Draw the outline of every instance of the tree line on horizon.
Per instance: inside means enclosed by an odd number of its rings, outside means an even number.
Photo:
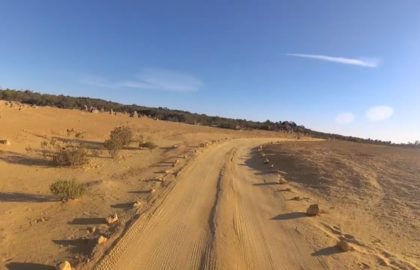
[[[95,98],[85,97],[76,97],[60,95],[43,94],[29,90],[6,89],[0,89],[0,100],[20,102],[26,104],[40,106],[49,106],[68,109],[78,109],[83,110],[92,109],[100,111],[117,112],[149,117],[155,119],[189,124],[215,127],[238,130],[255,130],[278,131],[310,136],[325,139],[335,139],[348,141],[388,145],[420,146],[420,141],[408,144],[395,144],[389,141],[374,140],[321,132],[309,129],[302,125],[298,125],[292,121],[281,121],[273,122],[269,120],[263,122],[228,118],[216,116],[209,116],[205,114],[192,113],[187,111],[169,109],[164,107],[152,107],[140,106],[135,104],[127,105]]]

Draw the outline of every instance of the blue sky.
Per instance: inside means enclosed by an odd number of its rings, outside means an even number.
[[[420,139],[420,2],[415,0],[387,1],[364,0],[342,1],[313,0],[309,1],[220,1],[181,0],[177,1],[40,1],[0,0],[0,87],[37,90],[44,92],[105,98],[125,103],[174,108],[215,115],[256,120],[292,120],[316,130],[403,142]]]

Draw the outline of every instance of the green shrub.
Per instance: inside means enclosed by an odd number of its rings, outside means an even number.
[[[84,194],[86,190],[85,186],[79,183],[77,183],[74,179],[72,180],[59,180],[50,185],[50,191],[55,195],[57,195],[61,197],[61,199],[65,200],[74,199],[80,198]]]
[[[139,145],[140,148],[144,148],[153,149],[159,146],[156,145],[156,144],[150,141],[146,142],[140,142]]]

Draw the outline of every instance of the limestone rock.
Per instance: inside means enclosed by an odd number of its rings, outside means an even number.
[[[62,261],[64,262],[59,263],[56,267],[57,270],[72,270],[71,264],[67,261]]]
[[[111,224],[115,223],[119,220],[117,215],[115,212],[115,214],[108,217],[106,219],[107,224]]]
[[[9,145],[11,145],[11,142],[9,140],[5,139],[1,140],[0,139],[0,144]]]
[[[286,181],[280,174],[279,177],[279,182],[278,180],[279,184],[286,184],[287,183],[287,179]]]
[[[101,235],[97,240],[97,244],[101,245],[102,244],[106,243],[108,239],[109,238],[105,238],[107,237]]]
[[[138,114],[137,111],[135,111],[131,113],[130,115],[131,116],[129,117],[138,118]]]
[[[354,250],[354,247],[347,241],[343,239],[339,240],[336,246],[341,250],[344,251],[350,251]]]
[[[92,226],[88,228],[88,232],[91,233],[95,233],[96,229],[96,227],[94,226]]]
[[[307,215],[310,216],[315,216],[319,214],[319,208],[318,204],[313,204],[309,206],[306,212]]]
[[[133,203],[133,208],[137,208],[141,207],[143,203],[141,201],[137,201]]]

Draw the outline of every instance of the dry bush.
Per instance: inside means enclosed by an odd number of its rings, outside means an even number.
[[[86,164],[89,162],[88,152],[86,148],[83,146],[79,144],[80,145],[66,145],[66,146],[59,149],[54,153],[52,158],[54,163],[58,166],[78,166]]]
[[[50,190],[54,195],[58,195],[59,196],[64,200],[75,199],[79,198],[85,194],[86,190],[85,186],[79,183],[78,183],[73,179],[71,180],[59,180],[50,185]]]
[[[42,154],[44,158],[52,160],[55,165],[60,166],[80,166],[89,163],[89,152],[84,145],[78,142],[59,142],[54,138],[49,141],[45,141],[41,142]]]
[[[115,158],[117,157],[119,152],[123,147],[120,142],[110,139],[109,139],[104,142],[104,146],[109,152],[112,157]]]
[[[84,135],[86,132],[76,130],[73,128],[65,130],[67,131],[67,137],[82,138],[84,137]]]
[[[119,142],[122,146],[124,146],[128,145],[131,141],[133,137],[133,132],[131,128],[126,126],[120,126],[122,127],[118,127],[111,131],[110,136],[110,138],[111,140]]]
[[[132,141],[133,137],[133,133],[132,129],[126,126],[120,126],[122,127],[118,127],[111,131],[110,136],[110,138],[105,141],[104,144],[105,148],[108,150],[112,157],[116,157],[121,149],[125,146],[127,146]]]

